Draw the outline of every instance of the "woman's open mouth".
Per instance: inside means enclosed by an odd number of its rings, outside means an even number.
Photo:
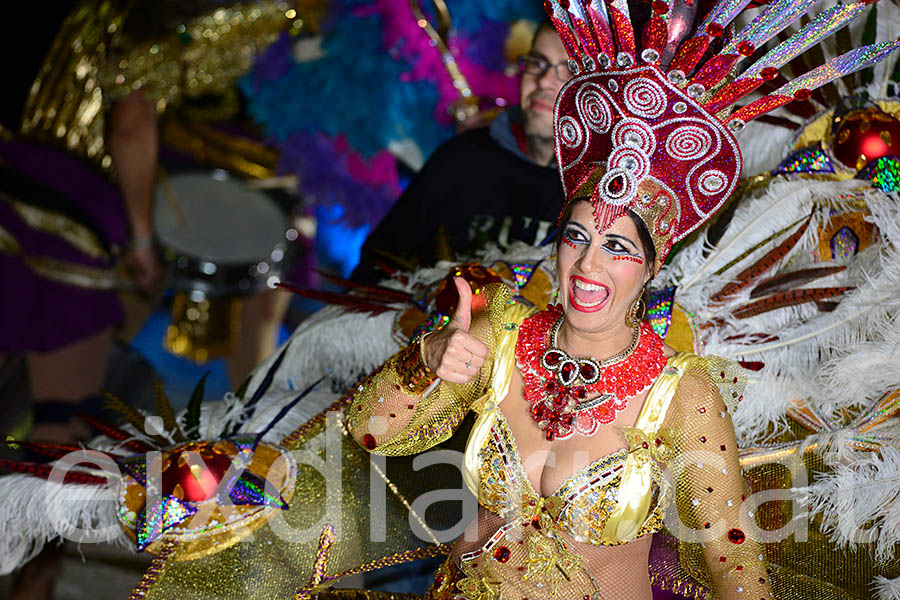
[[[578,276],[572,275],[569,281],[569,297],[572,307],[582,312],[596,312],[603,308],[610,295],[610,291],[608,287],[597,282]]]

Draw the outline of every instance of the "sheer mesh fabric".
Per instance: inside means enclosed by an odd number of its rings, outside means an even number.
[[[451,436],[474,403],[487,394],[493,365],[493,357],[497,335],[511,294],[505,285],[496,284],[484,287],[485,305],[481,310],[473,313],[469,333],[484,343],[489,349],[488,357],[473,379],[464,385],[442,382],[424,398],[406,391],[404,374],[398,372],[391,359],[358,387],[349,410],[349,425],[354,438],[374,453],[395,456],[414,454],[426,450],[447,439]]]
[[[744,507],[748,489],[741,471],[731,414],[739,398],[741,380],[732,362],[714,357],[696,359],[682,376],[666,420],[666,426],[670,428],[674,453],[668,468],[675,481],[675,509],[667,516],[666,526],[680,541],[681,562],[695,577],[707,585],[723,600],[768,600],[771,596],[763,547],[752,539],[753,518]]]
[[[742,382],[733,363],[719,359],[693,358],[682,374],[664,421],[671,460],[665,466],[675,481],[675,506],[666,524],[680,539],[684,568],[722,599],[769,599],[770,591],[761,546],[751,539],[741,518],[742,500],[745,490],[730,413],[739,398]],[[604,546],[575,541],[555,523],[560,510],[553,498],[535,498],[509,480],[509,495],[523,499],[520,513],[503,518],[480,507],[476,525],[471,527],[474,540],[458,539],[449,562],[438,571],[430,598],[508,599],[572,598],[648,600],[652,597],[648,570],[651,536],[647,534],[623,545]],[[359,388],[350,408],[351,435],[377,454],[404,455],[423,451],[448,438],[471,407],[480,410],[490,388],[496,348],[502,333],[509,295],[505,288],[490,286],[486,289],[486,308],[474,316],[470,332],[484,342],[490,350],[489,358],[472,381],[463,385],[441,383],[424,399],[404,390],[408,382],[390,361]]]

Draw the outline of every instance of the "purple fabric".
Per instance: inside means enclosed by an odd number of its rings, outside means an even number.
[[[128,239],[129,226],[123,200],[117,189],[92,166],[61,151],[24,141],[0,142],[0,158],[15,170],[33,180],[60,193],[82,209],[112,244],[125,245]]]
[[[54,281],[34,274],[21,258],[0,252],[0,352],[54,351],[123,321],[124,315],[115,292],[88,289]],[[102,176],[91,167],[61,152],[32,144],[17,141],[0,144],[0,157],[12,168],[28,178],[61,193],[87,217],[110,243],[123,245],[127,242],[128,222],[120,195]],[[13,236],[27,254],[61,260],[87,266],[104,268],[110,266],[106,261],[88,256],[52,234],[29,228],[7,202],[0,202],[0,225]],[[18,200],[28,202],[28,198],[18,194]]]

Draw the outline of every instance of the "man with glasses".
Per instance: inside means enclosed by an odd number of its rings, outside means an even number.
[[[538,245],[550,236],[563,201],[562,190],[554,160],[553,109],[557,94],[571,75],[567,66],[567,54],[549,20],[540,24],[533,39],[531,51],[520,58],[520,105],[509,108],[488,126],[464,131],[439,147],[412,180],[393,208],[370,235],[362,248],[361,260],[352,277],[358,281],[375,282],[386,275],[377,266],[378,261],[390,264],[389,257],[399,257],[424,266],[433,264],[438,257],[435,252],[436,240],[446,240],[457,255],[470,254],[492,241],[503,247],[516,240]]]

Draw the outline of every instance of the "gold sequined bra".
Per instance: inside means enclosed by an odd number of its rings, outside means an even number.
[[[535,490],[524,468],[516,442],[496,399],[506,398],[515,363],[514,350],[517,332],[515,327],[507,327],[498,342],[490,387],[467,443],[464,474],[467,485],[484,508],[504,518],[505,523],[479,548],[460,557],[460,565],[468,585],[498,579],[512,586],[514,580],[499,573],[481,572],[488,567],[494,571],[512,568],[520,578],[545,585],[555,595],[578,597],[593,587],[590,573],[584,568],[583,559],[561,534],[565,533],[576,541],[600,545],[619,545],[660,530],[670,487],[660,468],[668,458],[669,446],[666,431],[661,427],[682,373],[695,356],[681,352],[669,359],[663,372],[652,385],[635,425],[624,430],[628,446],[604,456],[570,476],[551,496],[543,497]],[[526,315],[524,310],[510,307],[506,315],[510,322],[519,323]],[[486,555],[496,559],[491,561],[480,560]]]
[[[684,366],[694,355],[678,354],[670,359],[664,372],[652,386],[635,426],[624,430],[629,447],[610,453],[571,475],[550,497],[542,498],[534,488],[524,469],[515,439],[497,403],[487,402],[470,435],[467,451],[467,466],[471,469],[466,479],[482,506],[509,521],[519,513],[524,517],[529,517],[539,503],[543,512],[551,517],[555,528],[572,536],[575,540],[600,545],[617,545],[656,531],[661,527],[665,500],[670,488],[659,467],[667,460],[668,446],[665,432],[660,427]]]

